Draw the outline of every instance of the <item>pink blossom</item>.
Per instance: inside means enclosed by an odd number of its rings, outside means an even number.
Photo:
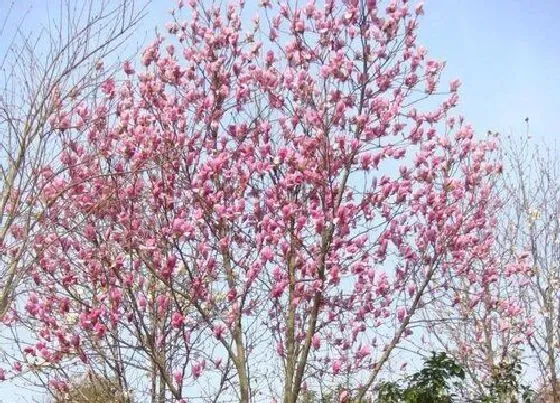
[[[402,323],[403,322],[406,315],[406,308],[401,306],[397,308],[397,317],[399,321],[400,322]]]
[[[175,371],[173,374],[174,381],[179,385],[181,384],[183,379],[183,375],[181,371],[177,370],[179,371]]]
[[[460,80],[456,79],[450,82],[450,91],[452,92],[456,92],[461,85],[461,84]]]
[[[371,351],[369,346],[365,344],[362,344],[359,348],[356,354],[356,358],[358,359],[362,359],[366,357],[371,354]]]
[[[196,363],[192,365],[191,369],[193,378],[196,379],[197,379],[201,376],[203,368],[201,363]]]
[[[341,369],[342,363],[341,364],[340,360],[335,360],[332,365],[332,370],[335,375],[339,373]]]
[[[320,349],[321,343],[321,341],[319,335],[315,334],[312,339],[312,346],[314,350],[316,350]]]
[[[179,328],[183,326],[184,322],[184,316],[179,312],[174,312],[172,316],[172,318],[171,322],[173,327],[175,328]]]

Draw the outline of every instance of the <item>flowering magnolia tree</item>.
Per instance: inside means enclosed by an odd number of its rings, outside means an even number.
[[[471,128],[450,114],[457,101],[458,80],[437,91],[444,63],[428,59],[424,47],[416,43],[416,29],[422,5],[410,7],[406,1],[374,1],[274,2],[262,0],[257,9],[249,9],[242,0],[229,5],[191,0],[187,6],[180,0],[166,37],[160,35],[145,50],[139,66],[125,62],[122,80],[106,80],[96,97],[78,104],[69,102],[52,118],[52,125],[70,133],[59,163],[66,170],[51,181],[55,167],[44,167],[42,200],[49,206],[33,244],[37,258],[24,309],[13,308],[5,320],[13,326],[28,325],[34,337],[17,369],[45,374],[57,396],[70,386],[68,380],[86,371],[105,376],[138,398],[151,396],[152,401],[296,401],[305,391],[321,391],[341,385],[340,400],[372,397],[380,375],[401,345],[420,334],[429,321],[423,315],[435,299],[454,299],[450,281],[469,281],[483,295],[491,266],[473,272],[474,263],[485,259],[492,249],[494,202],[491,184],[500,167],[493,156],[495,141],[475,141]]]

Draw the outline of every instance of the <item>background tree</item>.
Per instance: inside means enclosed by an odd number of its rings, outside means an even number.
[[[504,172],[497,184],[501,198],[501,208],[497,216],[499,230],[492,258],[501,264],[493,266],[501,269],[495,272],[488,291],[484,296],[458,293],[456,304],[459,310],[447,308],[451,315],[443,315],[449,319],[454,313],[457,320],[446,320],[438,327],[439,341],[458,357],[463,364],[472,383],[475,395],[489,394],[495,396],[497,385],[505,385],[517,394],[516,399],[521,399],[522,393],[518,393],[517,383],[531,383],[535,389],[542,389],[547,401],[559,402],[558,371],[558,308],[559,284],[558,263],[558,208],[557,153],[555,147],[536,144],[530,137],[527,125],[527,136],[520,138],[507,137],[503,141]],[[525,276],[511,276],[511,266],[523,265]],[[478,309],[470,309],[473,298],[481,301]],[[509,373],[514,375],[515,384],[508,376],[495,378],[497,374]],[[534,372],[527,374],[526,368],[538,368],[536,380]],[[502,400],[511,398],[507,391]]]
[[[555,146],[537,145],[529,138],[529,127],[527,127],[527,137],[516,140],[512,138],[505,152],[505,159],[508,167],[504,182],[506,206],[500,245],[503,250],[512,254],[524,253],[531,262],[534,279],[530,284],[529,292],[524,293],[524,308],[533,322],[532,331],[527,334],[530,348],[530,356],[537,362],[540,375],[540,382],[550,390],[551,401],[560,402],[559,364],[560,330],[560,273],[559,269],[560,247],[560,190],[558,156]]]
[[[502,236],[509,236],[505,232],[500,234],[499,243],[495,245],[492,252],[473,262],[468,276],[452,279],[448,285],[454,298],[435,301],[433,309],[424,314],[433,321],[428,337],[427,348],[442,348],[457,359],[465,370],[467,388],[472,396],[480,396],[488,391],[488,386],[496,368],[504,363],[515,362],[520,363],[527,340],[526,335],[533,331],[533,322],[525,307],[527,297],[530,292],[533,272],[530,258],[521,250],[511,252],[511,248],[505,249],[501,246]],[[500,203],[500,208],[496,213],[495,220],[501,225],[505,216],[503,212],[509,208],[506,196]],[[503,178],[499,176],[495,185],[497,189],[503,189]],[[479,275],[484,280],[480,283],[470,281],[473,275]],[[509,193],[501,191],[501,196]]]
[[[59,161],[64,171],[52,178],[53,169],[45,166],[38,180],[43,186],[40,200],[48,206],[32,245],[37,258],[29,271],[36,284],[27,291],[27,304],[12,318],[33,328],[34,342],[25,347],[28,359],[13,365],[46,375],[54,391],[64,390],[76,373],[102,373],[139,397],[157,402],[195,398],[219,401],[279,400],[295,403],[303,392],[320,390],[325,385],[344,385],[346,396],[361,401],[370,398],[381,373],[399,348],[413,340],[413,321],[435,301],[454,298],[449,283],[465,277],[484,294],[488,274],[496,270],[487,256],[492,252],[495,204],[492,183],[501,167],[493,154],[498,144],[492,139],[476,141],[472,129],[450,113],[457,102],[458,80],[450,83],[450,91],[438,92],[439,78],[445,63],[427,58],[425,48],[416,43],[417,22],[423,6],[412,8],[405,2],[343,1],[305,4],[261,2],[257,18],[246,24],[244,0],[228,5],[193,0],[174,11],[167,38],[159,36],[144,50],[141,67],[125,62],[122,81],[108,78],[89,102],[68,104],[52,124],[69,131]],[[471,270],[481,260],[492,264]]]
[[[13,12],[14,2],[7,6],[0,15],[2,22],[0,33],[7,42],[0,55],[0,276],[0,316],[4,316],[20,281],[30,263],[28,259],[28,241],[46,206],[38,201],[38,196],[42,190],[38,183],[43,167],[51,163],[60,150],[60,136],[69,127],[68,117],[62,114],[64,107],[70,103],[76,103],[91,96],[107,76],[112,69],[102,67],[103,60],[120,48],[132,33],[142,14],[142,9],[136,7],[132,0],[119,2],[80,2],[62,1],[54,7],[58,12],[46,19],[46,26],[38,27],[37,33],[26,29],[25,16],[17,23],[14,32],[10,32],[8,22],[16,17]],[[46,176],[53,179],[57,171],[53,171]]]
[[[108,62],[115,57],[117,50],[124,50],[124,46],[143,14],[143,8],[131,0],[115,1],[85,1],[77,2],[60,0],[60,2],[41,2],[30,5],[26,13],[18,14],[17,10],[25,10],[25,3],[5,2],[0,10],[0,34],[2,41],[0,48],[0,318],[9,326],[2,329],[2,354],[13,355],[28,334],[26,330],[16,335],[16,306],[24,303],[22,295],[31,285],[30,268],[33,264],[32,241],[49,205],[57,198],[53,196],[48,202],[41,198],[42,193],[64,168],[57,162],[64,142],[71,140],[76,133],[70,130],[69,117],[64,111],[67,105],[89,102],[101,83],[114,72],[115,62]],[[44,25],[31,25],[28,20],[36,12],[45,12]],[[57,187],[58,197],[66,189]],[[6,376],[2,367],[2,379]],[[12,375],[20,374],[16,370]]]

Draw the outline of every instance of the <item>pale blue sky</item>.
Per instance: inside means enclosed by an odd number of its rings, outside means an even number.
[[[433,55],[447,60],[447,75],[461,78],[463,85],[460,91],[462,108],[467,120],[474,125],[478,132],[490,129],[516,134],[525,133],[524,117],[530,117],[530,130],[535,136],[552,140],[560,137],[560,75],[558,71],[560,59],[560,26],[557,19],[560,14],[560,0],[427,0],[420,38]]]
[[[560,75],[557,71],[560,59],[560,0],[425,0],[425,14],[421,21],[420,42],[424,44],[432,57],[447,60],[446,79],[460,78],[463,83],[461,90],[461,111],[478,132],[484,134],[489,129],[498,130],[504,133],[525,133],[524,117],[529,116],[531,132],[537,137],[553,139],[559,136],[560,116]],[[172,0],[153,0],[149,6],[147,18],[143,21],[134,40],[139,46],[150,38],[156,26],[162,26],[168,19],[167,10],[176,3]],[[53,12],[60,0],[17,0],[15,6],[15,11],[7,24],[19,22],[19,16],[32,4],[34,9],[27,18],[26,25],[36,29],[45,22],[45,5],[49,4]],[[12,0],[0,0],[0,25],[8,7]],[[0,52],[6,44],[8,34],[0,38]],[[249,4],[258,0],[247,0]],[[140,3],[146,0],[135,0]]]
[[[460,111],[480,134],[485,134],[488,129],[497,130],[504,134],[525,134],[525,116],[530,117],[530,131],[534,137],[553,141],[560,136],[560,0],[425,0],[425,13],[420,23],[419,39],[426,47],[433,58],[447,60],[446,79],[460,78],[463,84],[460,90]],[[166,20],[167,0],[154,0],[149,8],[149,18],[145,20],[141,29],[150,30],[161,21]],[[258,0],[247,0],[248,4]],[[413,4],[418,1],[410,0]]]
[[[537,138],[552,142],[560,138],[560,75],[558,71],[560,59],[560,0],[426,0],[425,9],[426,13],[421,22],[420,42],[424,44],[432,57],[447,60],[446,79],[460,78],[462,82],[460,111],[481,135],[489,129],[520,135],[525,133],[524,117],[529,116],[531,133]],[[45,22],[44,6],[49,1],[54,9],[59,4],[58,0],[17,0],[13,16],[8,20],[5,35],[0,37],[0,53],[6,46],[9,34],[19,20],[19,16],[32,4],[34,9],[26,20],[26,26],[36,29]],[[149,39],[155,26],[162,26],[167,20],[166,11],[174,2],[166,0],[154,0],[148,9],[148,15],[139,28],[134,40],[139,46],[144,39]],[[24,401],[33,395],[24,391],[17,398],[12,387],[0,383],[0,402]],[[7,9],[12,0],[0,0],[0,24],[2,23]]]

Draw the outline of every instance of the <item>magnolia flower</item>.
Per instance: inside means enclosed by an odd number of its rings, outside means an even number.
[[[399,321],[400,322],[402,323],[403,322],[406,315],[406,308],[401,306],[397,308],[397,317]]]

